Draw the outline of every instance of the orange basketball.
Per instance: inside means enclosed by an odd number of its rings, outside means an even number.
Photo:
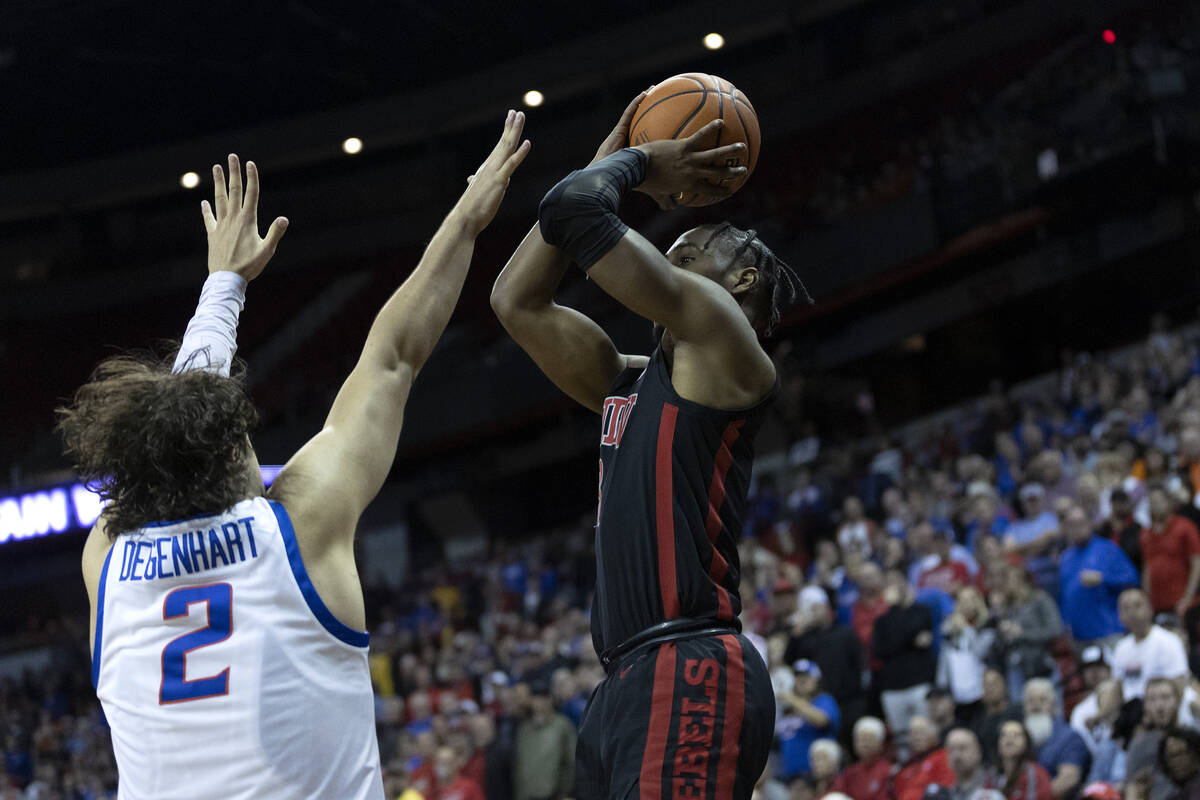
[[[725,183],[735,193],[754,171],[758,159],[761,137],[756,113],[748,98],[728,81],[716,76],[703,73],[686,73],[671,77],[657,84],[643,100],[635,113],[630,134],[631,146],[656,140],[686,138],[716,118],[724,120],[724,125],[704,147],[709,149],[739,141],[747,144],[743,157],[730,159],[727,163],[731,166],[747,166],[747,172],[739,178]],[[677,201],[682,205],[703,206],[716,202],[720,198],[696,193],[685,195]]]

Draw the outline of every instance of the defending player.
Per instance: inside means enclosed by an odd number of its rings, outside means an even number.
[[[709,182],[738,176],[744,168],[714,167],[743,144],[700,152],[698,142],[712,132],[711,124],[687,140],[658,142],[622,150],[639,97],[633,101],[591,165],[564,178],[542,201],[539,220],[497,279],[491,302],[506,329],[563,391],[601,416],[600,494],[596,535],[597,585],[592,612],[592,636],[609,676],[593,695],[583,721],[577,751],[577,793],[579,798],[748,798],[768,756],[774,724],[774,696],[765,664],[740,632],[738,539],[746,504],[755,435],[775,392],[776,370],[757,338],[778,323],[781,306],[804,288],[755,235],[724,224],[687,230],[664,255],[616,218],[615,209],[623,193],[636,187],[666,205],[678,191],[715,192]],[[650,357],[619,354],[608,337],[591,319],[552,300],[569,261],[577,263],[608,294],[663,329],[659,345]]]
[[[380,488],[393,462],[409,389],[448,321],[467,274],[476,237],[494,216],[511,175],[530,149],[520,141],[524,116],[510,111],[498,143],[432,239],[415,271],[384,305],[371,328],[358,363],[339,392],[322,430],[294,455],[265,496],[248,437],[257,416],[238,379],[228,377],[245,282],[261,273],[287,221],[276,221],[264,242],[257,234],[258,172],[248,163],[244,201],[239,166],[231,155],[229,191],[217,166],[215,206],[203,208],[209,239],[209,277],[174,368],[123,356],[104,362],[61,415],[61,428],[85,478],[99,483],[108,508],[84,545],[83,571],[93,610],[93,680],[111,726],[122,798],[383,798],[367,652],[363,599],[354,561],[353,540],[358,517]]]

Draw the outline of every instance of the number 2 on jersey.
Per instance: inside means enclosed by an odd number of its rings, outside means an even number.
[[[223,641],[232,633],[232,587],[228,582],[208,585],[178,588],[169,593],[163,602],[163,619],[168,620],[188,615],[190,606],[197,603],[206,603],[207,625],[177,637],[165,646],[162,653],[162,674],[160,686],[160,704],[169,704],[228,694],[229,666],[216,675],[188,680],[186,676],[186,656],[191,651]]]

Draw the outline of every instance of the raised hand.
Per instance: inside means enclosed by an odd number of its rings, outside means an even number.
[[[746,172],[746,166],[725,166],[725,160],[744,152],[746,144],[739,142],[708,150],[701,149],[701,142],[713,137],[718,129],[724,124],[722,120],[715,119],[687,138],[679,140],[656,140],[636,147],[648,156],[646,179],[635,189],[651,196],[664,210],[675,206],[675,198],[684,193],[694,193],[717,199],[728,197],[732,192],[720,182],[739,177]]]
[[[628,146],[629,135],[636,110],[649,91],[649,88],[635,97],[625,109],[616,125],[599,147],[591,163],[594,163]]]
[[[284,217],[275,218],[265,238],[258,236],[257,208],[259,193],[259,178],[256,165],[247,161],[244,196],[241,169],[238,158],[234,153],[228,156],[229,182],[227,187],[224,173],[220,165],[213,166],[214,190],[214,204],[202,200],[201,209],[208,237],[208,273],[225,270],[237,273],[248,281],[258,276],[274,254],[277,246],[288,226],[288,220]]]
[[[510,110],[505,121],[503,133],[493,150],[473,175],[468,178],[468,187],[457,203],[455,210],[460,214],[471,233],[476,236],[489,224],[496,214],[512,175],[532,148],[529,140],[520,140],[525,118],[524,113]]]

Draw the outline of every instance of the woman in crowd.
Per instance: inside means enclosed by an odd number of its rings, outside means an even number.
[[[1002,790],[1006,800],[1054,800],[1051,788],[1051,779],[1047,771],[1034,760],[1032,740],[1023,723],[1015,720],[1010,720],[1001,725],[996,761],[1000,772],[993,784]]]
[[[982,676],[995,641],[995,631],[991,623],[989,609],[981,591],[969,585],[958,592],[954,611],[942,625],[943,639],[938,661],[937,684],[950,691],[956,706],[956,716],[960,724],[968,724],[980,708],[982,696]]]
[[[1180,789],[1171,800],[1200,800],[1200,732],[1187,728],[1172,728],[1164,733],[1159,749],[1159,769]]]
[[[1047,592],[1034,586],[1031,576],[1022,565],[1010,564],[1004,568],[1004,587],[1001,593],[1002,608],[997,609],[998,631],[997,650],[1007,670],[1010,695],[1014,702],[1020,702],[1025,683],[1030,678],[1052,676],[1055,666],[1049,647],[1062,633],[1063,628],[1060,613],[1055,602]]]

